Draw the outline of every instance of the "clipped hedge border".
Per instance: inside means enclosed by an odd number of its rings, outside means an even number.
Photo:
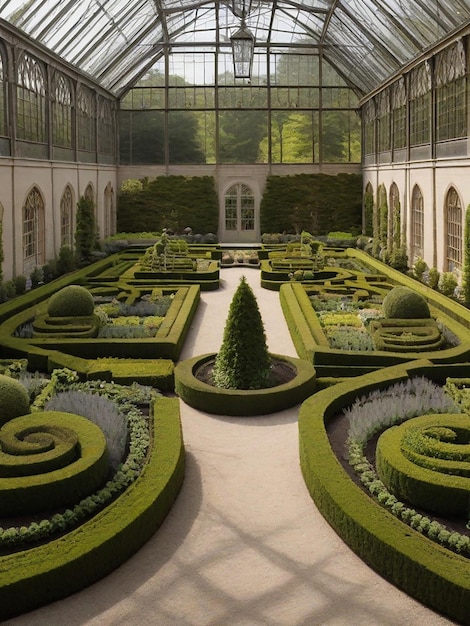
[[[310,302],[308,294],[308,287],[299,283],[285,283],[280,290],[280,301],[287,324],[296,349],[300,357],[312,361],[317,369],[317,375],[322,376],[322,366],[337,366],[344,372],[345,367],[351,368],[350,375],[354,375],[354,369],[358,366],[384,367],[423,358],[423,354],[415,351],[397,352],[377,351],[373,352],[351,351],[336,350],[329,347],[317,316]],[[467,324],[461,325],[460,317],[453,314],[454,304],[450,299],[440,296],[449,306],[448,312],[441,301],[439,318],[447,328],[460,338],[461,343],[455,347],[427,352],[426,358],[432,359],[434,363],[452,363],[457,361],[464,362],[470,360],[470,334]],[[392,270],[399,277],[408,278],[399,272]],[[430,301],[433,306],[435,301]]]
[[[301,469],[308,489],[320,512],[344,541],[370,566],[388,580],[427,606],[464,624],[469,624],[470,588],[469,560],[442,547],[406,525],[378,504],[350,479],[331,448],[326,428],[327,421],[359,397],[377,388],[384,388],[413,376],[423,376],[443,380],[449,373],[449,366],[434,366],[428,360],[418,360],[411,364],[394,366],[341,383],[317,393],[302,404],[299,414],[299,437]],[[461,370],[468,371],[468,366]]]
[[[175,392],[190,406],[214,414],[236,416],[252,416],[273,413],[295,406],[314,393],[316,387],[315,372],[312,364],[304,360],[282,355],[272,354],[274,358],[291,364],[297,371],[296,376],[290,381],[276,387],[254,390],[223,389],[205,383],[197,379],[194,374],[199,367],[215,358],[216,353],[211,353],[184,360],[175,366]]]
[[[151,454],[139,478],[116,500],[90,520],[66,535],[42,546],[0,557],[0,619],[4,620],[70,595],[106,576],[136,552],[154,533],[163,521],[174,503],[184,478],[184,450],[177,398],[159,398],[154,405],[153,434],[153,445]]]
[[[28,358],[31,368],[47,371],[48,355],[53,351],[56,355],[55,363],[83,372],[78,362],[76,367],[64,362],[71,356],[84,361],[107,357],[125,357],[131,359],[170,359],[174,361],[178,358],[191,323],[197,309],[200,297],[200,289],[198,285],[185,286],[179,288],[175,287],[178,291],[168,312],[168,320],[164,321],[155,338],[129,339],[65,338],[44,335],[40,338],[24,339],[13,336],[15,329],[22,324],[44,313],[47,304],[45,300],[34,307],[23,308],[2,323],[0,327],[0,344],[4,355],[13,358]],[[65,358],[60,360],[57,355],[62,352]]]

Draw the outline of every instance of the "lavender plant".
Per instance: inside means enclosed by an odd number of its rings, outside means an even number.
[[[442,387],[423,377],[416,377],[394,385],[384,390],[378,389],[356,400],[352,406],[343,411],[349,422],[348,440],[364,444],[376,433],[385,428],[416,416],[428,413],[444,413],[448,412],[459,413],[460,409]]]
[[[45,410],[65,411],[85,417],[100,427],[104,434],[106,439],[109,455],[111,469],[115,472],[125,453],[127,440],[127,420],[125,415],[120,411],[115,403],[103,396],[82,391],[69,390],[57,394],[46,403]]]

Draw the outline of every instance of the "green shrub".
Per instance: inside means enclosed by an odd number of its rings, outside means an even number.
[[[263,324],[255,296],[243,275],[232,299],[224,332],[222,346],[216,358],[213,374],[214,381],[216,386],[228,389],[260,389],[268,386],[271,366],[271,358],[267,349],[266,340]]]
[[[17,275],[13,280],[15,285],[15,289],[16,295],[21,295],[25,293],[26,289],[26,277],[22,275]]]
[[[458,283],[455,275],[451,272],[445,272],[441,274],[438,285],[440,292],[444,295],[449,297],[453,296],[456,287]]]
[[[436,290],[438,287],[440,276],[440,272],[435,267],[431,267],[429,271],[428,276],[428,281],[427,279],[428,285],[429,287]]]
[[[425,298],[408,287],[400,286],[393,288],[385,297],[383,301],[383,312],[385,318],[398,319],[415,319],[430,318],[430,313],[429,306]]]
[[[29,396],[24,386],[19,381],[4,375],[0,375],[0,426],[13,418],[28,414],[30,412],[29,403]]]
[[[87,289],[78,285],[70,285],[65,287],[50,297],[48,305],[48,312],[49,316],[54,317],[83,316],[88,316],[93,314],[94,308],[94,302],[93,297]]]
[[[74,252],[67,246],[65,245],[60,248],[57,263],[57,270],[59,275],[63,275],[72,271],[76,268],[76,261]]]
[[[424,273],[428,268],[427,263],[420,257],[418,257],[414,263],[413,266],[413,271],[415,278],[421,282],[423,282],[423,277]]]

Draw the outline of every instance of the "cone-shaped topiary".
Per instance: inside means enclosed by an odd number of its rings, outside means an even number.
[[[264,327],[255,297],[244,276],[242,276],[240,283],[232,299],[224,332],[222,346],[216,357],[213,373],[214,386],[230,389],[260,389],[269,386],[269,382],[271,366],[271,358],[267,349]]]
[[[48,316],[53,317],[84,316],[92,315],[94,311],[94,302],[93,297],[87,289],[78,285],[69,285],[52,295],[48,304]]]
[[[30,413],[29,397],[25,387],[15,379],[5,375],[0,375],[0,426],[12,419]]]
[[[383,301],[383,313],[385,318],[400,319],[416,319],[431,318],[429,306],[425,298],[420,294],[405,286],[399,286],[393,288],[385,297]]]

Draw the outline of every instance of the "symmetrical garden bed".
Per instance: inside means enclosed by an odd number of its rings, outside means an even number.
[[[349,376],[355,376],[416,358],[426,357],[437,363],[444,362],[454,363],[468,360],[470,353],[470,336],[465,308],[389,268],[389,275],[378,280],[376,275],[367,276],[357,272],[347,279],[313,284],[308,281],[290,281],[282,285],[280,291],[281,304],[297,351],[301,357],[313,361],[319,378],[324,379],[325,383]],[[381,301],[398,284],[405,284],[429,300],[432,318],[426,320],[412,319],[394,320],[382,319]],[[361,263],[371,262],[364,254]],[[353,260],[359,251],[351,251]]]
[[[447,376],[469,376],[468,366],[459,364],[442,366],[434,365],[429,361],[418,360],[411,364],[391,367],[341,383],[318,393],[303,403],[299,417],[301,467],[308,488],[320,511],[343,539],[363,560],[389,580],[428,606],[464,624],[468,624],[468,608],[470,604],[470,531],[464,527],[469,515],[468,504],[469,474],[458,478],[467,494],[467,506],[460,523],[463,534],[452,528],[453,509],[446,509],[451,525],[446,528],[443,509],[439,510],[439,522],[433,518],[433,512],[426,508],[425,492],[430,490],[422,485],[417,491],[420,495],[420,501],[414,505],[401,502],[395,483],[395,490],[392,494],[374,472],[374,466],[364,452],[349,451],[350,460],[358,471],[362,482],[353,479],[333,448],[330,431],[335,420],[347,420],[342,410],[349,410],[356,403],[360,417],[367,422],[365,406],[374,390],[381,396],[381,391],[411,378],[423,376],[443,385]],[[464,420],[466,436],[460,434],[457,443],[444,443],[450,431],[462,432],[461,419],[444,415],[428,421],[429,428],[433,430],[431,437],[441,449],[452,447],[454,456],[463,437],[468,447],[468,414]],[[413,472],[407,467],[399,482],[410,485],[406,492],[408,499],[418,480],[427,479],[434,489],[442,489],[442,475],[413,462]],[[400,416],[401,406],[405,407],[403,395],[388,404],[394,407],[395,423]],[[387,412],[382,408],[375,407],[373,413],[379,420]],[[436,399],[431,397],[430,404],[423,412],[436,411]],[[458,462],[470,468],[468,452],[461,450],[468,460]],[[390,463],[382,461],[383,473],[387,474]],[[433,455],[427,453],[428,461],[427,467],[431,468]],[[409,427],[413,428],[415,420],[410,419]],[[455,483],[447,472],[446,480]],[[419,407],[422,401],[420,392],[419,402],[413,403]],[[344,446],[338,454],[344,457]],[[398,456],[392,452],[393,460]],[[416,427],[422,428],[421,421]]]
[[[0,346],[3,358],[27,358],[31,369],[50,371],[57,367],[68,367],[90,378],[98,377],[125,382],[126,377],[167,390],[174,389],[173,364],[178,358],[191,321],[197,309],[201,290],[198,285],[161,285],[157,279],[134,285],[117,275],[111,280],[109,274],[122,260],[122,255],[116,255],[84,270],[79,271],[37,289],[16,300],[2,306],[0,310]],[[172,299],[163,316],[150,315],[154,333],[146,333],[143,320],[141,336],[136,335],[128,322],[124,333],[98,337],[103,330],[103,319],[95,313],[91,316],[52,317],[47,313],[48,297],[70,284],[76,284],[86,288],[94,297],[98,308],[106,302],[128,307],[140,307],[158,290],[163,299]],[[164,317],[157,322],[156,317]]]
[[[157,529],[173,504],[183,480],[184,470],[184,453],[177,400],[163,397],[153,390],[135,385],[123,388],[113,383],[79,383],[77,374],[69,370],[56,370],[50,379],[31,375],[12,363],[8,376],[1,376],[2,389],[19,384],[27,389],[31,403],[30,414],[8,420],[0,429],[0,491],[3,504],[0,509],[0,619],[5,619],[73,593],[103,577],[132,555]],[[12,375],[18,376],[19,383],[11,379]]]

